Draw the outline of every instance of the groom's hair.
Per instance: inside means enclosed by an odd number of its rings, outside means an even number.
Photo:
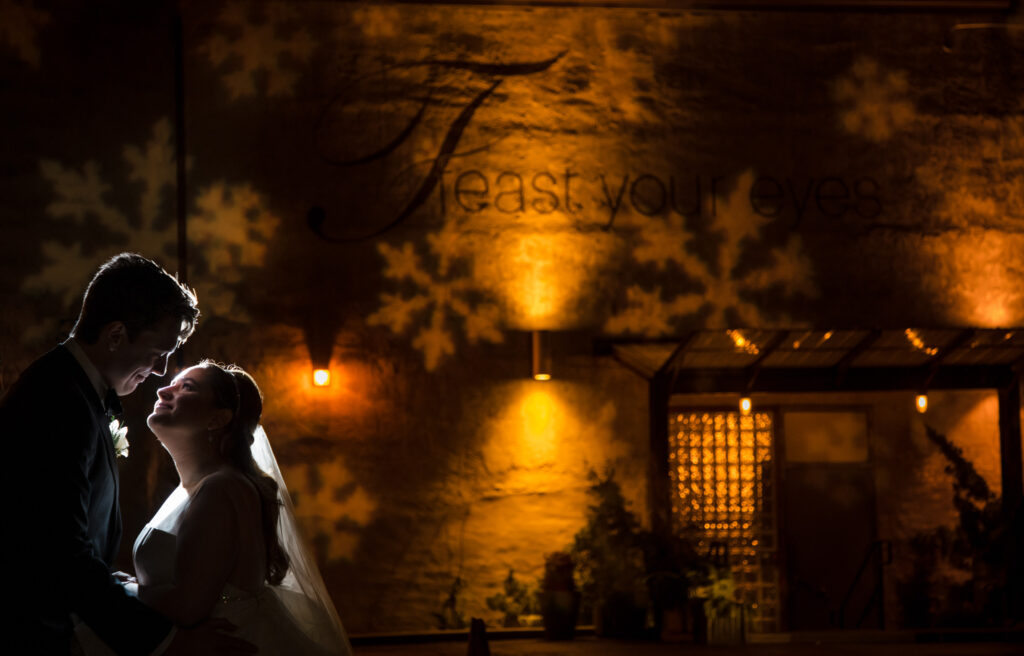
[[[166,318],[181,320],[179,340],[185,341],[194,331],[199,314],[196,295],[153,261],[135,253],[120,253],[102,265],[92,279],[85,292],[80,313],[71,335],[87,344],[96,344],[103,327],[114,321],[124,322],[130,340],[134,340],[141,332],[155,327]]]

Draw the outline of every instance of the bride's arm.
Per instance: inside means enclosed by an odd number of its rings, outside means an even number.
[[[164,614],[180,626],[190,626],[208,617],[217,601],[235,565],[238,543],[238,481],[228,476],[213,473],[195,493],[181,520],[177,534],[176,581],[173,585],[139,586],[139,599]]]

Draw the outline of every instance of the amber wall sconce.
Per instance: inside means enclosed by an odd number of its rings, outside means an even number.
[[[549,337],[546,331],[534,330],[531,334],[531,364],[532,376],[534,380],[543,381],[548,381],[552,378],[551,367],[550,342]]]
[[[331,383],[331,376],[329,366],[320,366],[314,365],[312,376],[313,385],[316,387],[328,387]]]
[[[915,397],[915,407],[918,413],[924,414],[928,408],[928,397],[926,393],[922,392]]]

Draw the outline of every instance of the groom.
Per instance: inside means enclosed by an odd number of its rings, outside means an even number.
[[[170,355],[193,333],[199,312],[194,294],[151,260],[124,252],[102,265],[87,287],[78,320],[67,340],[29,365],[0,401],[0,437],[9,456],[7,481],[11,507],[6,508],[5,548],[13,551],[6,564],[11,575],[4,584],[15,607],[7,619],[12,620],[15,654],[68,654],[73,644],[73,612],[119,654],[250,653],[251,646],[208,625],[193,629],[174,629],[170,621],[127,594],[109,571],[121,539],[118,474],[109,421],[121,411],[118,397],[129,395],[150,375],[164,376]]]

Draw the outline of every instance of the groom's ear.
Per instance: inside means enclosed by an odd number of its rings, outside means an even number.
[[[101,338],[105,341],[108,346],[110,351],[115,351],[121,346],[129,341],[128,337],[127,328],[124,322],[119,321],[115,321],[106,325],[101,331]]]

